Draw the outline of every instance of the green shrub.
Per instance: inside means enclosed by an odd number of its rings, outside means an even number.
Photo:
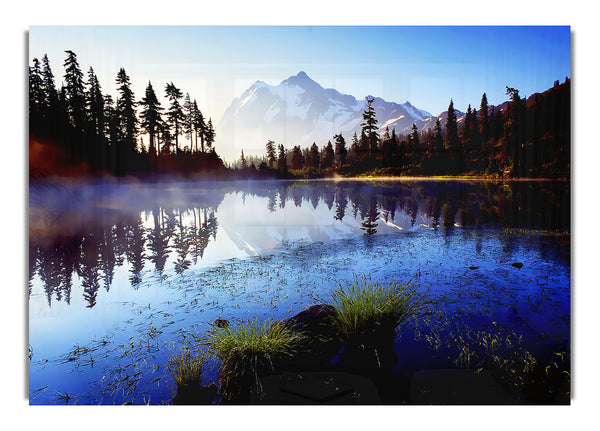
[[[303,340],[304,336],[279,322],[272,322],[258,323],[254,321],[249,321],[223,328],[214,327],[200,340],[201,344],[206,345],[209,352],[222,361],[219,367],[219,379],[221,394],[226,399],[232,400],[248,396],[251,390],[255,390],[260,394],[262,390],[259,383],[259,378],[275,370],[274,363],[292,355]]]

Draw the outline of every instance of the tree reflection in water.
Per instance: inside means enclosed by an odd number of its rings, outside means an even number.
[[[50,307],[53,301],[71,302],[74,273],[81,279],[82,293],[88,307],[94,307],[101,285],[109,292],[115,276],[115,268],[128,264],[130,285],[136,290],[143,281],[145,269],[160,275],[169,270],[182,274],[205,257],[205,251],[211,241],[216,241],[218,229],[217,210],[226,195],[241,193],[244,199],[265,198],[265,214],[280,212],[285,220],[286,203],[291,202],[293,207],[326,208],[335,223],[342,223],[348,217],[354,218],[361,232],[369,236],[382,232],[383,226],[402,224],[404,229],[441,228],[449,235],[455,227],[484,226],[491,225],[503,228],[536,229],[568,231],[570,223],[569,182],[518,182],[504,183],[486,182],[428,181],[380,182],[352,181],[278,182],[267,181],[229,184],[203,190],[174,204],[167,199],[157,199],[150,191],[150,199],[124,200],[118,209],[108,209],[111,205],[100,206],[84,211],[77,207],[72,214],[65,210],[52,220],[53,228],[30,233],[29,258],[29,284],[37,274]],[[508,236],[502,246],[509,251],[512,245]]]
[[[372,195],[369,201],[369,206],[367,212],[363,217],[363,221],[360,228],[364,231],[366,235],[374,235],[377,231],[377,221],[379,217],[378,204],[376,198]]]

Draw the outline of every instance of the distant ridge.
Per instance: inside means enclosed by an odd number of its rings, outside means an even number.
[[[232,101],[217,126],[217,135],[220,141],[237,150],[242,149],[248,154],[261,154],[268,139],[289,148],[295,145],[306,147],[315,142],[320,146],[324,145],[340,132],[349,143],[354,133],[360,134],[362,119],[362,113],[366,105],[365,99],[341,93],[334,89],[323,87],[307,75],[303,70],[296,75],[286,78],[277,85],[270,85],[258,80]],[[419,131],[433,129],[438,118],[443,127],[447,121],[447,112],[443,112],[436,116],[413,105],[408,101],[401,104],[384,100],[379,97],[368,96],[374,99],[373,103],[381,133],[387,128],[395,130],[397,134],[410,134],[414,122]],[[456,110],[459,125],[466,113]],[[503,104],[496,108],[502,110]],[[229,155],[237,157],[237,153]]]
[[[365,99],[341,93],[334,89],[326,89],[307,75],[303,70],[296,75],[290,76],[277,85],[269,85],[261,81],[257,81],[242,93],[240,97],[235,98],[216,127],[220,142],[231,144],[236,148],[244,148],[246,153],[260,153],[269,139],[288,148],[295,145],[307,146],[315,142],[320,146],[325,145],[336,134],[341,132],[349,142],[354,132],[360,133],[360,126],[365,105]],[[408,101],[401,105],[375,96],[374,106],[379,124],[383,128],[395,128],[399,134],[409,131],[413,123],[419,123],[432,117],[431,113],[417,108]]]

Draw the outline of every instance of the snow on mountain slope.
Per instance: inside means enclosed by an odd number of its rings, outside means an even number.
[[[258,80],[231,103],[217,126],[217,139],[226,148],[230,148],[231,154],[224,154],[225,159],[238,157],[242,148],[246,154],[263,154],[266,142],[271,139],[277,144],[282,144],[287,148],[297,145],[305,147],[315,142],[322,147],[338,133],[342,133],[349,145],[354,132],[360,133],[363,112],[366,106],[366,101],[347,94],[343,94],[334,89],[326,89],[312,79],[304,72],[299,73],[284,80],[278,85],[270,85]],[[434,128],[436,118],[426,111],[416,108],[408,101],[402,104],[386,101],[379,97],[374,97],[373,107],[376,113],[381,133],[388,126],[390,130],[395,129],[397,133],[409,133],[414,122],[421,129],[428,127]]]

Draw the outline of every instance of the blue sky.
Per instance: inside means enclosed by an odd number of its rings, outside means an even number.
[[[105,92],[115,94],[114,78],[120,67],[124,67],[132,79],[136,97],[141,98],[149,80],[161,97],[166,83],[172,81],[184,92],[197,99],[201,110],[217,123],[229,104],[257,79],[273,85],[302,70],[322,85],[361,98],[369,94],[400,103],[407,101],[436,115],[445,110],[451,97],[457,108],[464,111],[468,105],[478,106],[483,92],[487,93],[489,103],[496,104],[506,101],[505,86],[516,87],[523,96],[542,91],[571,75],[570,27],[565,27],[343,27],[276,26],[168,27],[119,27],[101,26],[47,27],[33,26],[29,33],[29,60],[48,54],[58,85],[63,75],[64,49],[74,50],[84,73],[93,66]]]

